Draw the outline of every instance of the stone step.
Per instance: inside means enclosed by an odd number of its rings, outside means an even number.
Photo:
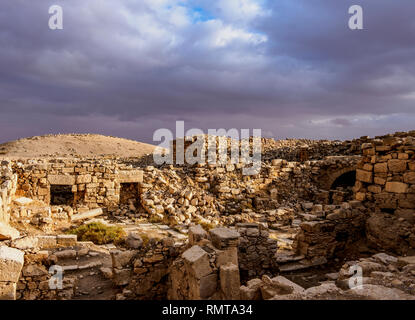
[[[303,270],[310,268],[312,265],[307,263],[307,264],[302,263],[301,260],[297,262],[295,262],[287,263],[280,266],[279,267],[280,272],[290,272],[294,271]]]
[[[296,255],[296,253],[292,251],[285,251],[281,252],[277,252],[274,257],[276,261],[279,265],[288,263],[292,262],[296,262],[301,260],[305,258],[304,255]]]
[[[70,271],[83,270],[90,269],[98,267],[101,267],[103,264],[103,262],[98,261],[96,262],[92,262],[85,264],[77,264],[62,266],[64,272]]]

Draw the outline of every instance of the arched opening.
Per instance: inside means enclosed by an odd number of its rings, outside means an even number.
[[[355,185],[356,179],[356,172],[357,171],[353,170],[345,173],[344,173],[337,178],[335,180],[332,185],[330,189],[335,189],[339,187],[352,187]]]
[[[335,204],[339,204],[343,202],[348,201],[353,199],[353,188],[355,184],[356,180],[356,171],[352,170],[344,173],[335,179],[330,188],[330,197],[331,203]]]

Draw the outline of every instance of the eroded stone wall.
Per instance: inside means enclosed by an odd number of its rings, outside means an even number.
[[[355,187],[356,199],[361,200],[373,212],[367,223],[367,235],[369,240],[379,248],[395,251],[401,254],[408,252],[411,248],[415,248],[415,230],[414,226],[415,218],[415,133],[410,134],[390,136],[382,139],[376,139],[362,146],[364,157],[358,166],[357,175],[357,181]]]
[[[13,172],[11,168],[11,163],[8,161],[1,161],[0,172],[0,223],[8,224],[10,219],[9,207],[17,187],[17,176]]]
[[[112,160],[80,159],[54,159],[52,160],[25,160],[13,162],[13,170],[18,174],[18,194],[37,200],[43,201],[49,205],[50,199],[51,185],[66,186],[70,186],[74,196],[73,207],[85,207],[92,209],[99,207],[113,208],[118,207],[120,200],[120,195],[121,183],[142,183],[142,171]]]

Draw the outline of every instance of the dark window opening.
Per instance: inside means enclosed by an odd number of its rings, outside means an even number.
[[[381,212],[389,214],[393,214],[395,213],[395,209],[387,208],[381,208]]]
[[[355,184],[356,180],[356,171],[349,171],[339,176],[333,183],[330,189],[330,203],[335,204],[339,204],[343,202],[348,201],[353,199],[353,188]]]
[[[126,204],[132,204],[136,205],[138,203],[139,197],[139,188],[138,183],[121,183],[120,194],[120,203],[121,205]]]
[[[73,206],[74,202],[74,194],[72,191],[72,186],[70,185],[51,185],[50,188],[50,196],[51,202],[50,200],[51,205],[64,205]]]
[[[340,187],[341,188],[353,187],[355,185],[356,179],[356,171],[350,171],[343,174],[336,179],[331,187],[332,190]]]

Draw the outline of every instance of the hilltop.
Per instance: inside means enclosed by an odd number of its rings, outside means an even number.
[[[48,135],[25,138],[0,144],[0,156],[10,158],[43,157],[103,157],[107,156],[116,157],[141,157],[153,152],[155,146],[148,144],[126,139],[96,134],[61,134],[57,135]]]

